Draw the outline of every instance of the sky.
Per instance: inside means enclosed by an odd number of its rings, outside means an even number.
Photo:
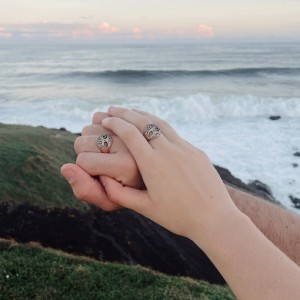
[[[233,39],[272,39],[276,40],[283,39],[300,40],[300,0],[172,0],[48,0],[0,0],[0,44],[18,42],[22,43],[43,42],[90,42],[113,41],[196,40],[206,41]]]

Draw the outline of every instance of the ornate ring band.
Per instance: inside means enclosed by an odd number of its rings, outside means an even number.
[[[102,153],[108,153],[111,147],[113,141],[112,138],[109,134],[105,133],[106,134],[100,134],[97,139],[96,142],[97,145]]]
[[[148,124],[145,128],[143,134],[147,141],[149,141],[158,138],[161,134],[161,130],[157,125],[153,124]]]

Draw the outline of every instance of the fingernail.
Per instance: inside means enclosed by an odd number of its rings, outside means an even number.
[[[109,119],[110,117],[103,119],[101,123],[101,124],[105,126],[105,125]]]
[[[65,178],[70,184],[74,182],[75,178],[75,175],[73,171],[71,170],[66,170],[62,171],[63,175]]]
[[[116,108],[116,106],[111,106],[108,108],[108,112],[113,112]]]

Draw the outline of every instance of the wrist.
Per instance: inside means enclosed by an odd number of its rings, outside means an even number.
[[[203,250],[210,249],[216,244],[215,241],[218,240],[223,239],[229,236],[237,230],[240,230],[250,222],[251,222],[249,218],[234,206],[234,207],[222,211],[216,214],[207,221],[204,227],[199,224],[201,222],[196,221],[192,228],[188,237]]]

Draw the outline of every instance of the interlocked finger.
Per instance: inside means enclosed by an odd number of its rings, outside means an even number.
[[[111,136],[115,135],[111,131],[103,127],[102,125],[98,124],[94,124],[86,126],[82,129],[82,131],[81,136],[88,135],[98,135],[106,133],[110,134]]]
[[[92,124],[99,125],[101,125],[103,119],[107,118],[109,117],[108,113],[100,112],[96,112],[93,116],[92,120]]]
[[[169,140],[173,142],[177,142],[181,140],[181,138],[171,126],[165,121],[151,114],[140,110],[134,109],[131,110],[142,115],[146,117],[152,121],[152,122],[160,127],[164,134]]]
[[[153,148],[157,148],[158,145],[162,145],[168,142],[166,138],[161,132],[159,127],[157,125],[153,124],[152,120],[148,118],[148,117],[128,109],[116,107],[111,107],[108,112],[110,116],[119,118],[134,125],[144,136],[149,142]]]
[[[94,152],[98,153],[101,152],[100,149],[97,145],[96,140],[97,142],[98,135],[85,135],[77,138],[76,139],[74,143],[74,149],[78,156],[79,153],[86,152]],[[118,137],[114,135],[112,136],[113,142],[109,151],[111,154],[114,153],[123,151],[127,148],[126,147],[119,137]]]

